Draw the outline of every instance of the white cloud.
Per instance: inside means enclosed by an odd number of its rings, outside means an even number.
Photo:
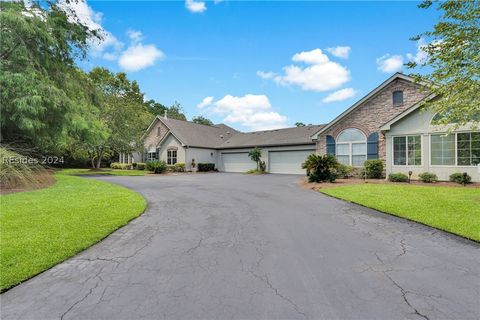
[[[267,72],[259,70],[256,74],[263,79],[270,79],[277,75],[276,73],[272,72]]]
[[[136,44],[134,43],[125,50],[121,55],[118,62],[121,67],[127,71],[137,71],[154,65],[156,61],[165,57],[164,53],[153,45],[144,45],[140,43]]]
[[[338,47],[333,47],[327,48],[327,51],[333,55],[337,57],[347,59],[349,55],[351,48],[348,46],[336,46]]]
[[[253,130],[264,130],[281,128],[286,126],[287,117],[283,116],[273,110],[271,103],[266,95],[261,95],[247,94],[243,96],[238,96],[227,95],[220,99],[214,102],[212,97],[207,97],[196,107],[203,108],[207,105],[211,107],[207,110],[212,113],[224,116],[223,122],[232,123],[237,123]],[[203,103],[208,101],[208,104]]]
[[[127,31],[127,35],[130,39],[131,41],[135,43],[139,42],[143,39],[143,35],[142,32],[135,30],[131,29]]]
[[[185,2],[185,6],[190,12],[195,13],[202,13],[207,10],[207,8],[205,2],[201,1],[190,0],[186,0]]]
[[[376,59],[377,65],[378,70],[379,70],[386,73],[390,73],[400,71],[402,70],[404,62],[404,60],[403,56],[399,55],[393,55],[388,54]]]
[[[65,11],[68,17],[69,21],[83,25],[92,31],[96,31],[101,35],[101,39],[93,38],[89,40],[90,52],[94,57],[98,57],[102,56],[108,60],[112,58],[113,56],[118,55],[118,51],[122,49],[123,45],[114,35],[102,27],[102,23],[103,13],[94,11],[84,0],[72,1],[62,0],[58,2],[58,7]],[[104,53],[108,50],[112,50],[110,53]]]
[[[315,49],[313,50],[295,54],[291,59],[295,62],[302,62],[308,65],[306,66],[291,65],[283,68],[285,74],[276,76],[273,78],[276,83],[282,85],[299,85],[303,90],[322,91],[326,91],[338,88],[350,80],[350,73],[348,69],[336,62],[330,61],[327,55],[324,54],[321,49]]]
[[[213,96],[207,96],[209,97],[205,97],[202,101],[202,102],[197,105],[197,108],[202,109],[210,105],[213,101]]]
[[[409,61],[413,61],[417,63],[417,64],[421,64],[425,62],[428,58],[428,55],[424,50],[427,44],[426,44],[424,39],[420,38],[417,42],[417,51],[415,55],[414,55],[410,53],[407,54],[407,58]]]
[[[339,90],[329,94],[327,97],[322,100],[322,102],[327,103],[340,101],[348,99],[355,96],[356,92],[353,88],[346,88]]]

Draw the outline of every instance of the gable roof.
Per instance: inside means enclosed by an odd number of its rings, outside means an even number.
[[[374,96],[387,86],[397,79],[400,79],[411,82],[414,82],[414,78],[399,72],[397,72],[365,96],[350,107],[346,110],[325,126],[311,136],[312,139],[317,139],[319,134],[327,130],[346,116],[362,105],[365,102]]]
[[[213,148],[232,136],[239,133],[238,131],[224,124],[212,125],[214,126],[200,124],[192,122],[173,119],[167,119],[157,116],[154,121],[159,120],[169,129],[171,134],[175,136],[183,145],[190,147]]]
[[[420,107],[424,101],[433,99],[437,96],[436,95],[432,93],[405,110],[401,113],[396,116],[386,123],[381,126],[380,128],[382,131],[386,131],[390,130],[391,125],[399,121]]]
[[[217,149],[255,147],[285,145],[291,145],[314,144],[310,137],[314,133],[326,125],[309,125],[309,126],[280,129],[273,130],[259,131],[244,133],[237,133],[221,144],[217,145]]]

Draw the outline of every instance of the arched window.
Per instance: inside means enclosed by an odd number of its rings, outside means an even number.
[[[392,95],[393,105],[394,106],[404,105],[403,104],[404,102],[403,91],[394,91]]]
[[[354,128],[344,129],[337,137],[336,142],[336,150],[337,158],[339,162],[346,165],[357,166],[363,166],[364,162],[367,158],[367,143],[365,135],[359,130]]]

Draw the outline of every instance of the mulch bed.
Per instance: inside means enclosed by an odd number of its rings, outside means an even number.
[[[314,183],[308,182],[308,178],[304,177],[298,183],[299,186],[306,189],[317,190],[328,187],[336,187],[348,185],[369,183],[372,184],[385,184],[404,185],[408,185],[408,183],[396,182],[391,182],[387,180],[381,179],[362,179],[356,178],[342,179],[338,179],[333,183],[326,182],[322,183]],[[447,182],[425,183],[416,180],[412,180],[410,185],[429,186],[448,187],[458,187],[463,188],[464,186],[451,182]],[[480,188],[480,183],[472,183],[465,186],[467,188]]]

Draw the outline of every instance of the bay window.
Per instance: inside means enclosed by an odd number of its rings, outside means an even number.
[[[366,137],[359,129],[350,128],[346,129],[339,134],[337,138],[336,149],[336,154],[337,160],[341,163],[346,165],[357,166],[362,166],[367,158],[367,148]]]
[[[417,166],[421,165],[422,161],[421,140],[421,136],[399,136],[393,138],[393,165],[402,165]]]

